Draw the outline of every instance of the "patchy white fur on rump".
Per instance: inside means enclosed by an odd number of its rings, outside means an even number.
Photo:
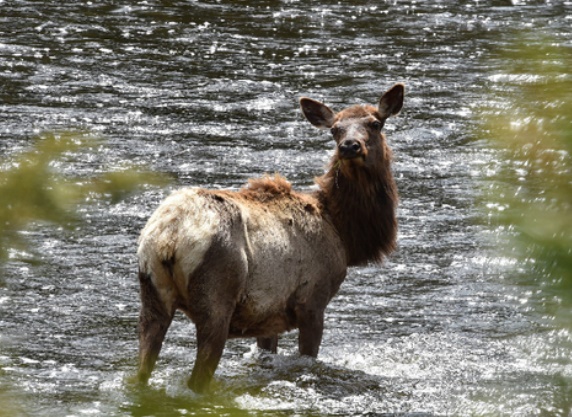
[[[183,188],[175,191],[163,201],[150,218],[140,235],[138,253],[140,270],[150,273],[156,286],[160,283],[156,281],[163,268],[163,262],[174,259],[178,269],[182,272],[183,277],[173,277],[178,281],[182,278],[183,282],[176,282],[181,289],[186,288],[190,274],[199,266],[215,235],[220,229],[220,218],[217,212],[208,207],[208,201],[198,193],[196,188]]]

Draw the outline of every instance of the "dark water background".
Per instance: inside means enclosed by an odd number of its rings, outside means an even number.
[[[490,164],[497,156],[476,133],[475,108],[485,100],[495,102],[502,113],[503,101],[485,91],[507,89],[500,49],[510,47],[514,33],[552,34],[559,44],[572,45],[572,3],[529,1],[162,1],[94,2],[0,1],[0,155],[7,158],[29,147],[34,136],[44,131],[79,129],[108,139],[89,152],[70,155],[57,168],[73,175],[88,176],[135,162],[175,176],[175,186],[240,187],[250,177],[277,170],[301,189],[308,189],[327,162],[333,146],[329,138],[304,121],[297,107],[299,95],[323,100],[336,109],[355,103],[373,103],[396,81],[407,83],[405,111],[385,127],[396,157],[394,168],[401,196],[399,250],[383,267],[352,268],[339,294],[327,310],[325,335],[318,361],[297,357],[296,332],[283,336],[277,356],[260,355],[252,340],[230,340],[217,371],[214,396],[198,399],[184,386],[195,356],[194,326],[180,314],[171,328],[149,389],[141,392],[128,389],[123,379],[136,370],[138,297],[135,250],[138,233],[167,190],[151,188],[121,203],[87,202],[81,210],[86,222],[72,231],[40,225],[27,234],[43,263],[36,266],[23,261],[29,254],[15,252],[3,270],[0,290],[1,378],[18,392],[22,415],[56,416],[109,415],[384,415],[394,413],[419,416],[448,415],[534,416],[569,415],[571,400],[570,332],[556,329],[541,307],[535,289],[514,284],[513,261],[491,251],[491,242],[501,237],[487,225],[487,213],[479,208],[478,195],[491,177]]]

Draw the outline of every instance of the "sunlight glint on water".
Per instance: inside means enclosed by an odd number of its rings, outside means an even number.
[[[6,286],[0,287],[1,377],[21,393],[21,404],[34,415],[245,415],[384,415],[501,415],[505,416],[568,415],[571,333],[554,329],[550,316],[537,309],[538,295],[534,289],[514,285],[515,260],[491,249],[503,231],[488,229],[488,213],[479,211],[478,196],[503,163],[485,142],[474,139],[475,109],[484,99],[486,85],[536,83],[542,75],[505,74],[494,48],[509,45],[509,30],[553,30],[563,43],[571,43],[568,4],[521,2],[513,6],[500,2],[382,2],[373,6],[289,2],[147,2],[126,7],[96,2],[57,4],[27,1],[1,5],[3,31],[0,35],[0,150],[5,157],[28,147],[34,134],[51,129],[77,129],[103,136],[108,142],[57,165],[67,172],[87,176],[128,162],[149,164],[155,170],[172,174],[178,186],[193,185],[237,189],[253,176],[280,171],[299,189],[310,190],[314,177],[322,173],[333,146],[327,132],[319,133],[301,119],[297,98],[309,95],[338,109],[353,103],[374,103],[383,91],[399,80],[407,84],[406,106],[399,118],[388,120],[386,131],[395,155],[394,170],[400,192],[398,252],[382,267],[354,268],[326,312],[326,329],[318,361],[298,357],[296,333],[283,335],[277,357],[258,353],[250,340],[230,340],[217,371],[214,397],[199,398],[185,388],[195,354],[194,327],[181,315],[176,316],[148,390],[139,393],[124,382],[136,367],[138,298],[135,251],[138,232],[168,190],[149,189],[119,204],[87,202],[80,212],[87,221],[74,230],[55,230],[42,224],[27,234],[43,262],[36,266],[25,263],[33,254],[15,252],[1,274]],[[490,99],[501,114],[506,103],[496,96]]]

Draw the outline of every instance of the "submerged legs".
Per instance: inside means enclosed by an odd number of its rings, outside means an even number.
[[[278,338],[277,334],[273,336],[269,337],[261,337],[257,338],[257,345],[259,349],[261,349],[269,351],[274,354],[277,353]]]
[[[228,330],[230,317],[221,319],[215,318],[211,318],[200,323],[197,323],[197,351],[196,360],[188,384],[189,388],[198,393],[203,393],[208,390],[209,385],[220,360],[228,335]]]
[[[147,383],[155,364],[162,346],[163,341],[167,331],[172,321],[174,313],[168,311],[160,299],[159,295],[149,275],[140,271],[139,275],[142,305],[139,320],[139,369],[137,375],[137,380],[141,383]]]
[[[323,334],[323,321],[324,317],[323,310],[321,311],[302,309],[296,313],[299,315],[299,352],[301,355],[305,355],[313,357],[317,357]]]

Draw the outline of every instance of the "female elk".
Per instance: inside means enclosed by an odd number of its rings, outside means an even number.
[[[300,100],[303,115],[316,127],[331,130],[337,146],[326,174],[316,180],[320,189],[311,194],[295,192],[287,181],[278,175],[250,181],[248,186],[237,192],[188,188],[175,191],[156,210],[141,233],[138,250],[140,287],[142,304],[139,323],[140,361],[138,380],[144,384],[149,378],[176,310],[181,310],[196,324],[197,344],[196,360],[188,385],[195,392],[206,391],[221,357],[226,340],[235,337],[256,337],[259,347],[276,352],[278,334],[298,327],[300,354],[316,357],[322,338],[324,310],[344,279],[347,267],[372,261],[379,262],[395,248],[397,226],[396,217],[397,193],[390,166],[391,152],[381,131],[387,118],[399,113],[403,105],[404,85],[397,84],[382,96],[377,107],[357,105],[336,113],[322,103],[306,98]]]

